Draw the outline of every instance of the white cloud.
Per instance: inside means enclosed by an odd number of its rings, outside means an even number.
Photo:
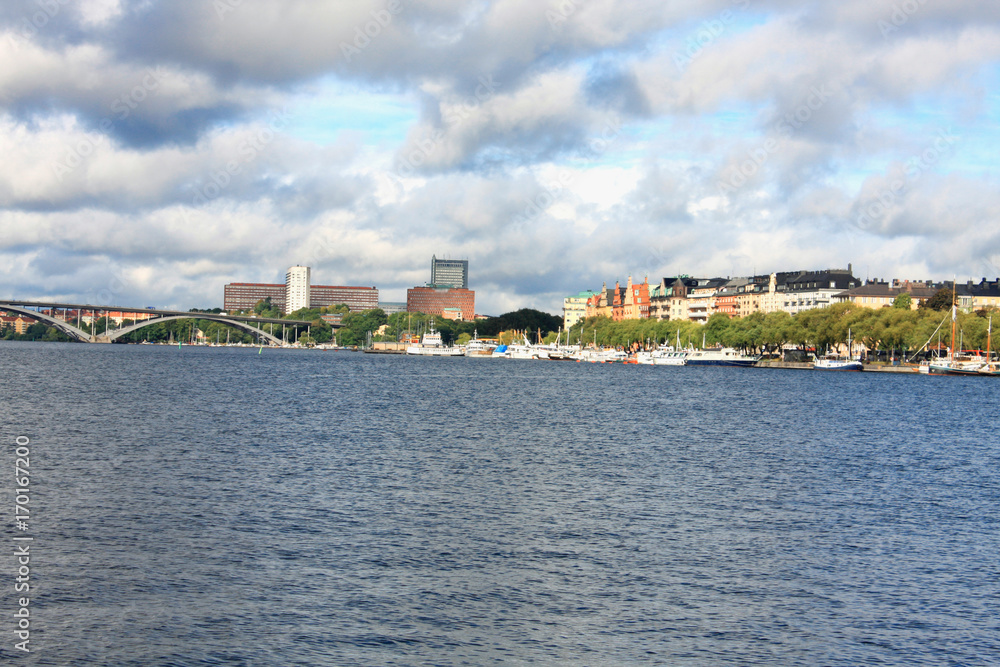
[[[1000,139],[993,95],[1000,57],[1000,5],[974,0],[919,4],[919,9],[893,18],[895,2],[798,3],[786,0],[685,2],[598,0],[463,2],[456,0],[405,0],[387,17],[388,0],[349,3],[296,0],[246,0],[220,13],[212,3],[86,1],[27,31],[34,2],[11,2],[0,9],[0,274],[17,296],[94,297],[123,275],[116,298],[180,307],[219,305],[225,281],[276,280],[287,265],[308,260],[320,282],[376,285],[399,299],[407,286],[424,282],[430,254],[468,257],[480,309],[492,313],[532,304],[557,313],[562,294],[647,274],[718,275],[853,265],[859,275],[930,277],[986,273],[1000,255],[996,166],[982,149]],[[684,63],[675,57],[704,32],[709,37]],[[942,130],[957,136],[922,165]],[[390,105],[419,103],[420,112],[384,111]],[[380,107],[365,118],[365,100]]]

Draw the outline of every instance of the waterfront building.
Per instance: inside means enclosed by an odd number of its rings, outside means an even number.
[[[310,298],[311,308],[317,308],[341,305],[347,305],[351,312],[357,312],[379,308],[379,292],[375,286],[347,286],[313,285],[310,289]]]
[[[432,254],[431,273],[431,278],[428,286],[449,287],[463,289],[467,289],[469,284],[468,277],[468,260],[438,259]],[[470,319],[473,314],[469,313]]]
[[[623,319],[623,315],[625,292],[625,288],[621,287],[617,280],[616,284],[611,296],[611,316],[613,321],[620,321]]]
[[[890,283],[876,279],[868,281],[863,285],[851,288],[835,295],[835,302],[849,302],[867,308],[873,308],[890,307],[898,296],[904,293],[910,294],[911,299],[910,309],[916,309],[925,301],[930,299],[942,286],[931,286],[921,283],[898,282]],[[948,283],[949,289],[952,283]]]
[[[688,302],[688,292],[698,286],[698,280],[687,276],[681,276],[674,278],[663,278],[660,285],[664,288],[669,287],[669,290],[663,289],[665,302],[660,306],[661,319],[675,320],[684,320],[689,319]]]
[[[288,308],[288,284],[235,283],[231,283],[224,286],[224,302],[223,309],[228,312],[252,310],[258,302],[270,298],[272,305],[283,313],[294,312],[295,307]],[[378,289],[373,286],[351,286],[309,285],[308,290],[310,308],[318,308],[346,304],[351,312],[373,309],[378,307]]]
[[[0,331],[5,331],[12,328],[16,334],[24,334],[29,326],[36,323],[36,321],[25,317],[21,315],[12,316],[8,315],[0,316]]]
[[[604,283],[601,290],[588,299],[586,313],[586,317],[606,317],[612,320],[615,301],[621,302],[620,287],[616,284],[616,288],[610,288]]]
[[[445,309],[456,308],[460,311],[459,320],[471,320],[475,318],[475,292],[469,289],[426,286],[424,287],[414,287],[407,290],[407,303],[406,308],[408,312],[421,312],[438,316],[444,316]]]
[[[793,315],[804,310],[826,307],[841,300],[838,296],[845,291],[861,286],[861,282],[852,275],[852,268],[850,263],[846,270],[834,269],[811,272],[802,271],[796,274],[778,274],[781,278],[780,283],[783,296],[776,299],[776,310],[780,309]],[[771,309],[764,312],[773,312]]]
[[[588,300],[598,293],[588,290],[564,298],[563,313],[564,317],[564,321],[563,325],[565,330],[569,330],[575,324],[586,317]]]
[[[964,286],[959,285],[957,290],[959,294],[960,306],[970,311],[994,308],[1000,308],[1000,277],[991,282],[983,278],[979,284],[975,284],[970,280]],[[968,296],[968,303],[963,303],[963,296]]]
[[[645,319],[649,318],[650,312],[650,300],[648,278],[644,278],[643,284],[633,284],[631,275],[629,277],[626,287],[622,293],[622,298],[621,319],[627,320],[638,319]]]
[[[224,302],[223,309],[228,312],[252,310],[258,302],[270,298],[272,305],[284,312],[285,308],[285,284],[235,283],[229,283],[224,286]]]
[[[688,318],[692,321],[704,324],[716,309],[716,300],[719,290],[726,286],[729,280],[724,278],[712,278],[710,279],[698,279],[698,284],[688,291],[688,300],[687,304]]]
[[[984,278],[977,284],[971,281],[953,286],[953,281],[935,282],[927,280],[915,281],[894,279],[890,282],[875,280],[866,281],[864,285],[844,291],[836,296],[836,302],[851,302],[864,307],[875,308],[890,306],[900,294],[907,293],[911,298],[911,308],[916,309],[925,301],[931,298],[941,289],[954,290],[958,307],[965,312],[993,308],[1000,308],[1000,277],[992,282]]]
[[[300,266],[292,266],[286,274],[286,281],[285,308],[283,312],[288,313],[310,308],[310,282],[311,272],[310,267]]]
[[[713,313],[717,312],[732,317],[737,317],[737,302],[736,298],[740,288],[750,282],[745,278],[734,278],[728,280],[722,287],[718,289],[715,295]]]

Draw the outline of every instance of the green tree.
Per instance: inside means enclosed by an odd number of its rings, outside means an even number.
[[[952,288],[941,288],[931,298],[921,303],[920,308],[939,311],[950,309],[954,302],[954,294]]]
[[[894,300],[892,304],[892,308],[910,310],[912,303],[912,297],[907,291],[898,295]]]

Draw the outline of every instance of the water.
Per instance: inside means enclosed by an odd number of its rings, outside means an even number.
[[[999,663],[1000,443],[995,430],[1000,381],[985,379],[714,368],[682,368],[385,356],[278,350],[0,343],[4,416],[0,498],[13,507],[13,438],[31,438],[31,530],[23,534],[4,521],[4,554],[16,535],[33,535],[30,655],[13,650],[13,557],[4,570],[0,656],[27,665],[858,665],[982,665]]]

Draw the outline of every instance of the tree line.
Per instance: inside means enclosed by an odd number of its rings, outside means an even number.
[[[735,318],[719,313],[714,314],[703,324],[687,321],[630,320],[615,322],[605,317],[592,317],[576,324],[570,331],[570,340],[607,346],[624,347],[637,342],[641,345],[675,344],[679,338],[682,347],[723,345],[754,353],[776,352],[789,345],[822,353],[838,347],[843,350],[849,333],[853,341],[874,352],[914,354],[927,344],[931,350],[951,347],[950,290],[945,301],[938,300],[930,307],[911,309],[909,298],[897,299],[892,307],[873,309],[850,303],[843,303],[804,311],[794,316],[785,312],[757,313]],[[992,317],[1000,326],[1000,312],[994,309],[957,314],[955,347],[984,350],[987,345],[987,330]]]

